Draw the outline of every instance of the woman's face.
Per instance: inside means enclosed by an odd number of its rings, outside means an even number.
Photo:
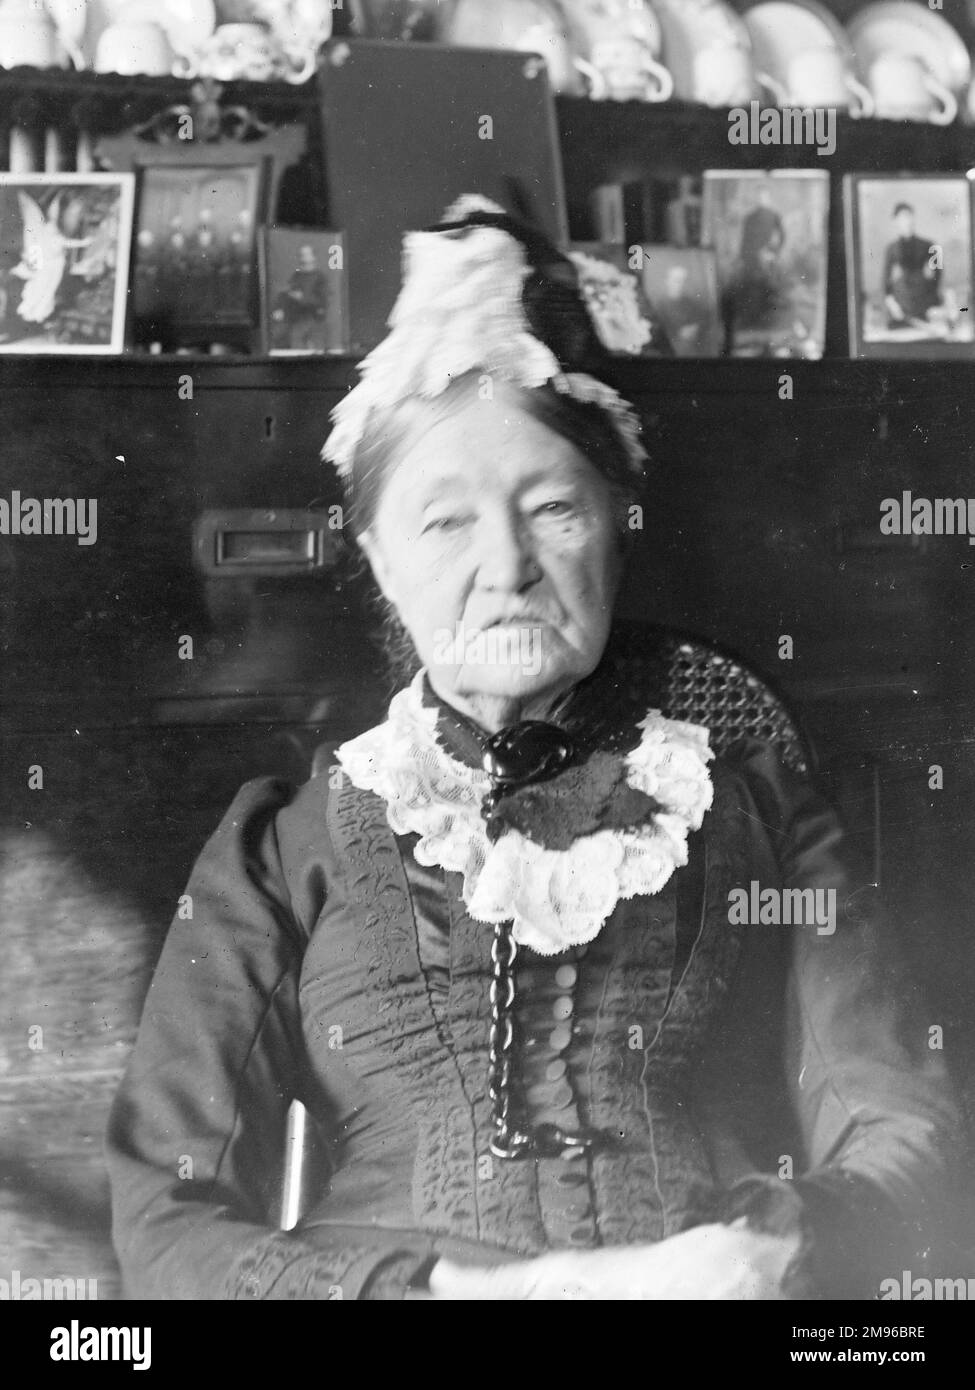
[[[481,700],[533,705],[554,698],[596,668],[606,644],[619,577],[620,553],[609,485],[574,446],[523,411],[518,390],[498,387],[491,401],[471,396],[412,443],[385,483],[373,523],[361,539],[381,589],[396,608],[439,695],[475,709]]]

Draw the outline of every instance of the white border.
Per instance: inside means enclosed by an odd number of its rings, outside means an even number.
[[[34,343],[20,348],[15,344],[0,343],[0,355],[53,356],[122,355],[125,347],[126,314],[129,290],[130,255],[134,221],[136,174],[127,172],[50,172],[13,173],[4,170],[0,174],[0,187],[39,186],[113,185],[119,188],[119,230],[111,334],[110,343],[103,345],[92,345],[53,343],[46,347]]]

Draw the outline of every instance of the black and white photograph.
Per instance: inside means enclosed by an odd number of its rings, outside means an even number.
[[[910,177],[882,178],[867,176],[850,176],[845,187],[851,356],[975,356],[975,324],[972,320],[973,250],[972,217],[972,185],[967,178]]]
[[[769,356],[820,358],[824,350],[828,259],[827,244],[830,192],[829,174],[815,170],[748,171],[710,170],[704,176],[702,243],[716,253],[724,319],[728,329],[732,357]]]
[[[0,353],[118,354],[124,343],[134,179],[130,174],[56,175],[0,173]]]
[[[265,334],[270,354],[275,356],[340,354],[349,350],[347,279],[344,236],[340,233],[310,228],[273,227],[263,229],[259,246],[259,261]]]
[[[642,247],[642,279],[647,300],[660,320],[677,357],[712,358],[724,355],[724,328],[720,310],[716,260],[714,252],[706,249],[647,244]]]
[[[964,1368],[975,1289],[975,358],[971,220],[975,7],[908,0],[429,0],[320,5],[314,0],[2,1],[0,31],[0,932],[0,1301],[25,1305],[3,1330],[10,1366],[86,1362],[98,1374],[150,1370],[166,1386],[204,1365],[226,1379],[317,1374],[291,1302],[660,1302],[679,1369],[787,1380],[803,1364]],[[810,51],[836,93],[874,90],[898,71],[953,100],[915,100],[901,117],[840,110],[830,149],[741,114],[761,85],[751,31],[780,53],[783,101]],[[549,1338],[547,1374],[564,1373],[563,1339]]]
[[[199,332],[209,328],[217,337],[221,326],[257,324],[257,243],[263,172],[259,163],[235,166],[153,166],[140,170],[139,181],[133,291],[134,316],[143,334],[160,337],[174,327]]]
[[[652,309],[644,292],[638,262],[642,260],[642,250],[637,246],[635,253],[612,243],[581,242],[571,244],[570,253],[581,292],[600,341],[607,351],[624,356],[673,356],[673,348],[659,318]]]

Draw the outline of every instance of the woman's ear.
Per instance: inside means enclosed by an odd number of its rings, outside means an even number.
[[[395,606],[395,602],[390,586],[389,570],[375,537],[368,528],[358,534],[357,542],[365,555],[375,580],[386,600]]]

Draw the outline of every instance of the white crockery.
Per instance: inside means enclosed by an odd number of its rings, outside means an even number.
[[[927,121],[939,125],[951,125],[958,113],[958,101],[953,92],[933,77],[920,57],[896,52],[889,52],[880,55],[869,68],[868,82],[875,101],[876,115],[881,118]]]
[[[66,65],[66,56],[59,41],[56,28],[49,14],[28,0],[5,0],[0,7],[0,68],[27,66],[42,68]]]
[[[440,41],[462,47],[485,48],[501,48],[540,54],[545,60],[552,89],[557,92],[578,95],[588,93],[596,99],[608,96],[607,85],[595,66],[575,50],[565,14],[558,5],[548,0],[495,0],[487,7],[479,0],[458,0],[452,8],[446,8],[437,35]]]
[[[791,56],[786,65],[784,74],[776,75],[760,71],[757,75],[761,84],[769,90],[779,106],[848,109],[853,116],[871,116],[874,112],[875,102],[870,90],[858,81],[851,71],[842,53],[832,46],[804,50]]]
[[[860,76],[866,81],[875,61],[889,53],[917,59],[939,83],[961,99],[972,79],[972,62],[964,42],[944,16],[917,0],[879,0],[854,14],[847,28],[855,54]]]
[[[310,50],[300,54],[284,51],[272,33],[261,24],[244,22],[219,25],[212,36],[194,51],[177,55],[172,69],[175,75],[185,77],[210,77],[222,82],[238,80],[268,81],[280,78],[295,83],[305,82],[316,69],[316,54]]]
[[[744,19],[751,41],[755,67],[761,86],[772,93],[777,105],[847,109],[854,116],[869,115],[873,105],[870,93],[856,77],[854,54],[846,32],[832,13],[818,0],[761,0],[746,10]]]
[[[108,26],[101,34],[94,54],[94,69],[100,73],[118,73],[128,75],[169,75],[172,68],[174,53],[165,30],[159,24],[144,20],[121,20]]]
[[[590,50],[589,61],[605,85],[607,97],[620,100],[635,99],[656,102],[667,100],[673,93],[674,86],[672,76],[665,67],[654,59],[649,49],[637,38],[624,35],[597,41]]]
[[[681,99],[718,107],[745,105],[756,93],[750,38],[743,20],[724,0],[655,0],[655,8],[663,36],[662,61],[673,77],[675,94]]]
[[[712,45],[693,54],[690,89],[694,92],[693,99],[711,107],[736,107],[747,105],[756,94],[756,84],[751,53],[746,49],[735,46]]]

